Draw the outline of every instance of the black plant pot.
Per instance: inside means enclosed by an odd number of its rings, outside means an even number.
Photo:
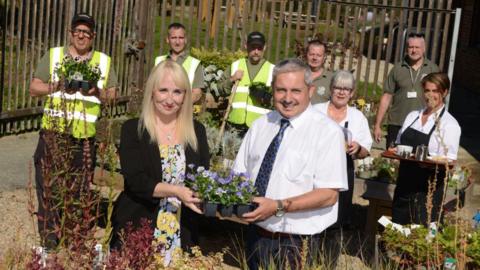
[[[219,211],[221,216],[224,217],[231,217],[233,213],[233,207],[234,209],[233,205],[220,205],[220,207]]]
[[[69,80],[71,81],[66,80],[65,85],[66,88],[69,89],[79,90],[85,93],[87,93],[91,86],[90,82],[83,80]]]
[[[238,204],[240,205],[235,205],[235,215],[240,218],[242,218],[243,214],[253,211],[255,208],[256,207],[252,204]]]
[[[217,208],[217,203],[208,202],[204,202],[203,205],[203,211],[205,216],[210,217],[214,217],[216,216]]]

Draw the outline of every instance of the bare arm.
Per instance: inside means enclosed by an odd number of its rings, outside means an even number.
[[[338,194],[338,189],[323,188],[319,188],[298,196],[287,198],[282,200],[283,205],[286,212],[294,212],[328,207],[333,205],[337,202]],[[264,220],[275,214],[277,208],[277,204],[276,200],[263,197],[257,197],[252,201],[259,204],[258,205],[257,209],[249,213],[244,214],[243,217],[247,222],[254,222],[260,220]]]
[[[32,78],[30,85],[29,92],[32,97],[37,97],[46,95],[51,93],[56,91],[54,90],[58,88],[57,87],[56,84],[46,83],[41,80],[37,78]]]
[[[347,153],[353,157],[351,158],[357,159],[361,159],[369,155],[369,151],[358,143],[354,141],[348,146]]]
[[[374,128],[374,138],[377,143],[380,142],[382,134],[381,127],[384,117],[392,99],[392,94],[388,93],[384,93],[381,98],[380,103],[376,117]]]

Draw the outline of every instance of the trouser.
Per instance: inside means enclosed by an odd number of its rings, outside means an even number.
[[[301,260],[303,252],[308,252],[306,259],[307,264],[312,263],[320,253],[321,234],[309,235],[302,235],[279,233],[272,233],[267,231],[256,225],[251,224],[248,227],[246,243],[246,257],[249,270],[256,270],[261,267],[264,269],[286,269],[287,265],[291,269],[302,269],[306,266],[301,264]],[[304,241],[306,241],[307,251],[302,250]]]
[[[352,202],[354,185],[354,179],[355,175],[354,170],[354,164],[353,160],[351,156],[347,155],[347,168],[348,190],[339,192],[338,197],[338,215],[337,222],[329,228],[337,228],[344,227],[344,229],[351,225],[352,221],[353,210],[353,206]]]
[[[387,128],[386,145],[386,149],[396,142],[397,136],[401,128],[401,126],[393,125],[388,125]]]
[[[95,141],[93,138],[85,139],[76,139],[67,135],[61,134],[55,132],[41,130],[39,135],[39,139],[34,156],[36,190],[38,205],[37,217],[38,219],[38,228],[41,240],[41,244],[49,248],[55,248],[58,241],[58,234],[54,232],[58,228],[59,218],[61,215],[57,205],[59,198],[58,190],[61,177],[73,176],[77,180],[81,181],[81,185],[73,185],[79,189],[75,191],[75,197],[79,197],[81,189],[88,190],[95,165],[95,154],[96,156]]]

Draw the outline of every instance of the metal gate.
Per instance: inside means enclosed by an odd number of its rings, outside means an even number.
[[[148,27],[143,27],[148,24],[149,5],[155,4],[155,1],[115,0],[96,1],[92,0],[6,0],[0,1],[1,13],[0,29],[1,51],[0,89],[2,94],[0,98],[0,135],[39,128],[39,115],[43,112],[42,99],[31,97],[28,90],[29,82],[32,77],[36,64],[42,56],[50,47],[62,46],[68,43],[68,31],[71,19],[74,14],[80,12],[86,12],[93,15],[97,24],[96,28],[95,49],[106,53],[112,57],[112,64],[118,75],[118,79],[120,84],[119,95],[115,109],[117,113],[121,113],[126,107],[121,105],[127,101],[133,90],[142,86],[146,71],[143,63],[145,59],[144,54],[140,49],[139,40],[147,40]]]
[[[120,87],[119,103],[127,101],[135,89],[142,88],[144,80],[152,67],[155,56],[166,52],[165,38],[167,25],[172,22],[181,22],[186,26],[190,46],[211,49],[241,49],[249,31],[258,30],[266,34],[268,45],[266,56],[272,62],[296,55],[307,40],[315,36],[320,38],[329,45],[327,68],[353,70],[357,79],[357,95],[368,100],[377,100],[382,91],[384,81],[391,67],[403,57],[405,38],[410,32],[421,32],[425,34],[427,49],[427,56],[452,77],[460,10],[452,10],[452,0],[303,0],[158,0],[154,1],[126,0],[107,0],[103,1],[85,0],[0,0],[1,13],[0,32],[1,58],[0,134],[38,128],[38,115],[42,112],[41,99],[28,96],[28,85],[35,66],[41,56],[49,47],[62,45],[67,42],[67,27],[73,14],[82,11],[92,14],[98,22],[95,48],[113,56],[113,66],[119,75]],[[122,105],[117,108],[122,113]]]

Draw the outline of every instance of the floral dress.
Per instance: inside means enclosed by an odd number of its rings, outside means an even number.
[[[159,263],[168,266],[174,257],[181,252],[180,231],[180,225],[181,203],[176,197],[168,197],[160,199],[159,206],[159,210],[156,222],[156,227],[154,233],[154,241],[159,251],[155,256]],[[181,144],[175,145],[159,145],[160,154],[162,162],[163,183],[171,184],[182,184],[186,165],[184,150]]]

